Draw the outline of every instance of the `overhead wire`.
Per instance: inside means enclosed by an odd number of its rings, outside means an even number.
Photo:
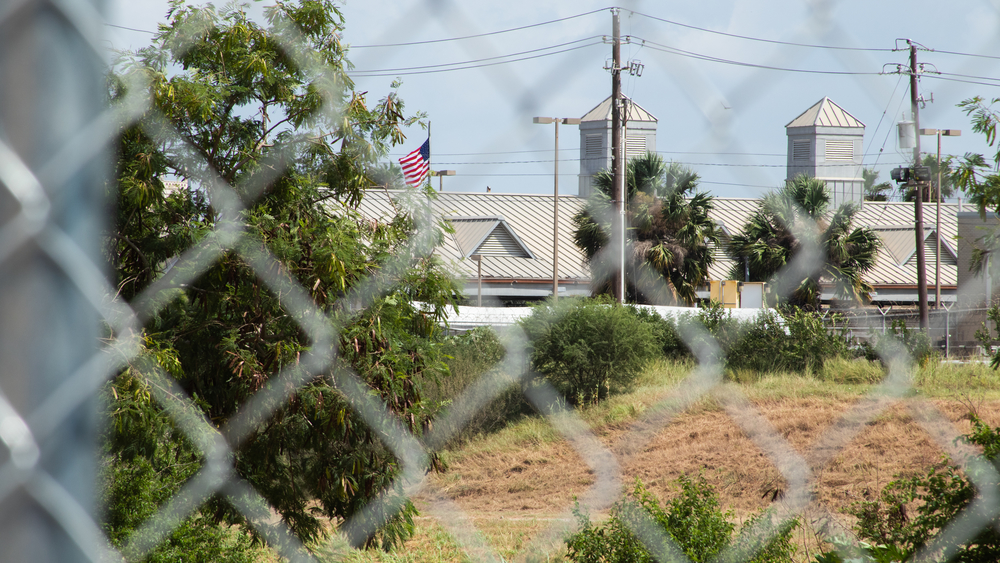
[[[894,50],[889,48],[869,48],[849,47],[809,44],[767,39],[718,31],[682,23],[662,18],[631,10],[628,11],[653,20],[703,32],[735,38],[751,41],[799,47],[838,50],[879,52]]]
[[[711,62],[769,70],[813,74],[836,75],[881,75],[881,72],[834,71],[822,70],[797,69],[743,62],[684,50],[655,42],[641,37],[633,36],[636,39],[643,41],[649,49]]]
[[[584,41],[602,38],[604,36],[593,36],[561,44],[510,54],[459,62],[390,69],[356,70],[347,72],[351,76],[370,77],[426,74],[448,72],[487,67],[540,58],[603,44],[603,41],[599,41],[558,50],[550,52],[521,57],[521,55],[536,53]],[[508,57],[520,57],[507,60],[500,60]],[[440,68],[440,67],[452,66],[454,68]]]
[[[508,33],[571,20],[611,9],[611,7],[607,7],[548,21],[511,28],[478,34],[458,37],[388,44],[358,45],[351,45],[351,49],[376,48],[410,46],[456,41],[483,37]]]

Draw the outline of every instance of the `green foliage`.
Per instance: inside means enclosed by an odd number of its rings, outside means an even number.
[[[448,374],[442,344],[445,306],[456,302],[459,288],[435,259],[407,245],[416,232],[413,220],[404,214],[388,224],[363,220],[355,211],[378,159],[403,138],[400,126],[411,123],[394,91],[371,107],[344,72],[349,65],[338,39],[344,29],[341,14],[330,0],[298,0],[265,8],[266,26],[252,21],[239,5],[193,7],[176,0],[152,47],[124,56],[108,84],[115,106],[135,87],[163,117],[145,113],[138,123],[121,128],[116,173],[117,212],[105,249],[115,271],[120,297],[133,302],[154,282],[191,267],[177,258],[188,248],[218,244],[214,229],[238,223],[245,227],[235,249],[224,251],[195,281],[157,296],[159,309],[145,322],[145,361],[132,366],[111,384],[112,423],[107,437],[112,506],[126,506],[147,487],[118,487],[121,475],[136,475],[136,482],[158,487],[147,468],[176,481],[200,460],[170,427],[146,388],[161,369],[170,374],[216,428],[224,428],[255,393],[277,384],[274,376],[281,371],[303,369],[303,358],[314,350],[302,319],[286,310],[280,298],[285,289],[264,284],[244,258],[266,247],[276,259],[277,277],[303,287],[333,333],[338,360],[334,367],[316,375],[268,418],[249,419],[253,430],[233,449],[236,473],[260,493],[298,537],[309,544],[326,535],[329,521],[344,521],[381,494],[393,497],[392,483],[399,469],[387,437],[366,426],[336,386],[347,370],[356,373],[410,430],[418,435],[434,413],[422,399],[422,385]],[[413,505],[404,501],[401,510],[368,516],[388,522],[378,532],[351,540],[371,547],[398,544],[412,532]],[[192,520],[251,531],[249,523],[226,502],[213,497]],[[233,187],[247,209],[237,218],[225,211],[212,187],[217,176]],[[346,297],[361,286],[375,298],[363,309],[348,307]],[[126,536],[133,520],[118,518],[112,509],[111,536]],[[187,178],[190,187],[166,193],[162,177]],[[441,236],[432,226],[419,234]]]
[[[720,358],[730,370],[743,370],[761,373],[778,372],[815,372],[827,361],[836,358],[847,358],[850,354],[851,341],[847,334],[846,322],[841,316],[834,314],[821,314],[792,307],[780,311],[774,310],[763,311],[751,321],[741,321],[734,318],[718,304],[714,303],[702,309],[697,318],[717,341],[725,357]]]
[[[882,182],[876,184],[879,174],[875,169],[864,167],[862,172],[864,183],[864,199],[867,201],[887,201],[895,189],[891,182]]]
[[[520,321],[530,343],[530,357],[533,368],[540,373],[572,402],[579,404],[604,398],[611,393],[627,389],[648,361],[656,357],[658,351],[656,337],[650,324],[641,320],[630,309],[617,304],[593,300],[561,299],[556,304],[548,303],[536,307],[530,316]]]
[[[714,262],[710,246],[719,242],[717,227],[708,214],[713,205],[711,196],[697,191],[698,174],[675,163],[668,165],[656,154],[648,153],[628,161],[626,169],[628,200],[625,219],[630,227],[626,244],[626,291],[629,301],[654,304],[695,303],[697,287],[705,283],[709,266]],[[609,254],[600,252],[609,244],[613,212],[611,172],[603,170],[594,177],[595,192],[584,209],[574,219],[575,226],[574,241],[584,252],[591,266],[594,295],[610,294],[613,276],[618,267]]]
[[[498,430],[517,417],[532,411],[525,400],[521,389],[512,376],[504,371],[502,363],[506,355],[506,350],[497,333],[491,327],[478,327],[468,332],[447,338],[442,349],[449,369],[449,374],[426,384],[424,396],[426,402],[447,407],[472,385],[486,377],[499,377],[511,385],[476,411],[475,415],[453,440],[462,441],[477,435]]]
[[[676,322],[671,318],[665,318],[650,308],[630,306],[626,308],[640,320],[648,325],[652,331],[656,345],[661,352],[664,358],[677,360],[690,357],[690,353],[680,336]]]
[[[820,269],[800,282],[789,299],[788,304],[810,310],[818,310],[820,305],[820,277],[834,280],[838,296],[858,302],[872,289],[862,277],[873,268],[881,241],[874,231],[866,227],[853,228],[853,219],[860,208],[848,203],[828,214],[830,201],[824,182],[801,174],[790,181],[779,191],[765,197],[742,231],[731,238],[727,250],[734,261],[731,278],[774,283],[779,272],[803,250],[812,247],[822,252],[823,263]]]
[[[976,330],[974,336],[983,348],[984,353],[991,359],[990,365],[995,370],[1000,368],[1000,347],[996,347],[997,340],[1000,339],[1000,304],[994,304],[987,310],[987,321],[991,321],[994,327],[992,333],[986,322],[982,323],[980,328]]]
[[[916,476],[899,478],[891,482],[874,498],[852,505],[851,512],[858,520],[856,527],[859,537],[864,540],[893,548],[903,555],[899,561],[908,559],[924,548],[931,546],[948,524],[977,497],[977,485],[991,490],[994,495],[1000,492],[1000,484],[996,477],[1000,451],[1000,428],[991,428],[973,415],[971,432],[962,439],[983,449],[983,458],[990,466],[988,470],[974,464],[966,465],[970,473],[966,476],[946,459],[943,464]],[[996,528],[995,516],[991,524],[957,547],[956,552],[947,560],[967,563],[985,563],[1000,560],[1000,533]],[[943,560],[942,553],[936,551],[928,553],[931,561]],[[969,476],[977,478],[975,484]]]
[[[601,526],[593,525],[588,516],[580,511],[579,506],[574,510],[580,529],[566,540],[569,560],[579,563],[643,563],[685,561],[663,543],[659,534],[669,537],[689,560],[697,563],[710,561],[727,547],[733,547],[739,560],[756,563],[773,562],[790,562],[795,549],[790,536],[797,525],[796,521],[775,525],[767,512],[760,513],[746,523],[741,531],[752,531],[734,542],[733,533],[736,527],[731,521],[732,514],[721,510],[714,489],[700,477],[695,479],[682,475],[677,482],[680,493],[663,506],[638,480],[632,492],[613,506],[608,520]],[[654,546],[653,554],[648,547],[649,543]],[[640,540],[640,534],[647,542]]]
[[[935,353],[928,334],[920,329],[909,329],[903,319],[894,319],[889,327],[885,336],[876,339],[874,346],[879,353],[892,355],[898,346],[902,346],[903,350],[907,352],[912,360],[916,365],[925,366]]]

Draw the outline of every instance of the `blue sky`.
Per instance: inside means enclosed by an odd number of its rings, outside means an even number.
[[[1000,26],[1000,4],[983,0],[928,2],[706,0],[688,3],[646,1],[622,2],[621,31],[634,39],[622,48],[623,58],[642,61],[643,76],[623,79],[623,92],[658,118],[657,149],[666,159],[688,164],[702,176],[702,188],[722,197],[757,197],[781,183],[785,176],[786,124],[825,95],[866,124],[864,162],[880,171],[883,181],[904,157],[896,148],[895,123],[909,109],[908,78],[897,74],[878,75],[908,61],[900,38],[908,38],[932,50],[918,53],[927,70],[949,73],[921,78],[919,92],[934,101],[921,110],[921,127],[962,129],[962,137],[944,139],[944,153],[990,152],[982,136],[971,133],[969,120],[954,104],[974,95],[1000,98],[1000,58]],[[409,111],[424,111],[432,123],[432,168],[457,170],[457,176],[444,178],[444,190],[481,192],[550,193],[552,189],[553,127],[532,124],[532,116],[579,117],[610,95],[611,78],[604,68],[612,47],[601,40],[612,33],[609,4],[585,0],[567,1],[352,0],[343,5],[357,88],[375,100],[387,93],[394,78],[403,80],[399,92]],[[166,1],[109,1],[110,24],[151,31],[167,12]],[[575,194],[579,135],[574,125],[560,129],[560,193]],[[108,44],[117,49],[147,45],[151,35],[108,26]],[[397,157],[422,144],[427,132],[412,127],[406,144],[393,152]],[[447,66],[391,71],[453,63],[476,68],[444,72]],[[923,151],[936,151],[934,137],[923,138]],[[483,63],[524,59],[490,66]],[[482,34],[474,39],[441,41]]]

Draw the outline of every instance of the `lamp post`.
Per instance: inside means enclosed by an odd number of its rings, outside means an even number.
[[[942,179],[941,170],[941,136],[961,136],[961,131],[957,129],[919,129],[920,135],[936,135],[937,139],[937,183],[936,206],[936,254],[935,277],[935,309],[941,309],[940,276],[940,224],[941,202],[941,184]]]
[[[580,125],[581,118],[563,118],[541,117],[534,117],[533,122],[537,124],[555,124],[554,180],[553,221],[553,301],[557,300],[559,280],[558,271],[558,244],[559,230],[558,207],[558,190],[559,172],[558,170],[559,158],[558,152],[559,148],[559,123],[570,125]]]
[[[439,177],[439,191],[443,191],[443,176],[452,176],[456,175],[456,170],[432,170],[428,172],[430,176],[435,176]]]

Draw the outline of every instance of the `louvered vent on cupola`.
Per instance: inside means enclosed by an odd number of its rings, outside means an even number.
[[[448,217],[447,219],[455,231],[452,236],[461,253],[462,257],[466,258],[473,255],[511,257],[535,259],[533,254],[502,217]]]

